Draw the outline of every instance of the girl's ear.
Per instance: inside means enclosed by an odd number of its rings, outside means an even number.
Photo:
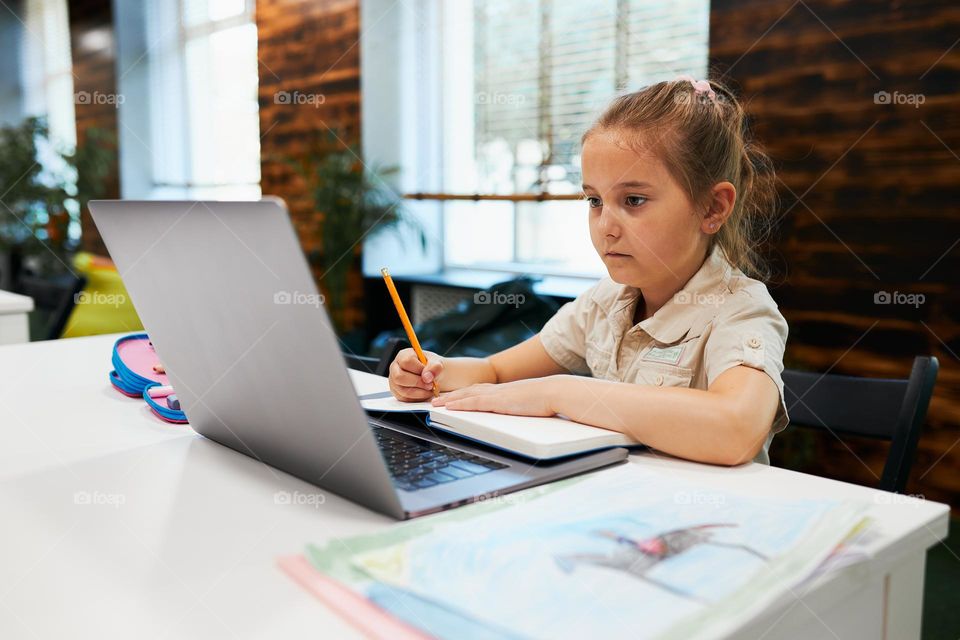
[[[711,191],[711,198],[709,206],[701,222],[701,232],[711,235],[717,233],[732,213],[736,200],[736,189],[732,183],[726,181],[715,184]]]

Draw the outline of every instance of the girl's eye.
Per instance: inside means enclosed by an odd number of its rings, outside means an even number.
[[[647,201],[647,197],[636,195],[628,195],[625,200],[626,204],[631,207],[639,207]]]
[[[602,201],[597,197],[593,196],[589,196],[585,198],[590,208],[597,208],[602,206]]]

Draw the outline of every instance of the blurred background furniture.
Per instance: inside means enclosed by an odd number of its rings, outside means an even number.
[[[34,302],[29,296],[21,295],[7,291],[0,290],[0,345],[24,343],[29,341],[29,326],[28,315],[34,308]]]
[[[48,340],[60,338],[72,311],[80,299],[80,295],[85,283],[85,278],[68,273],[64,273],[53,277],[43,277],[21,273],[16,285],[17,291],[32,299],[34,303],[34,310],[30,317],[29,336],[34,340]]]
[[[78,304],[72,309],[59,337],[76,337],[121,332],[138,332],[143,328],[129,295],[115,266],[109,258],[81,251],[73,258],[73,270],[85,279],[85,284],[78,298]]]

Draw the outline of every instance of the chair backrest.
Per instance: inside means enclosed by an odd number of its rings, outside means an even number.
[[[391,338],[386,344],[381,356],[377,358],[369,356],[362,356],[354,354],[344,354],[345,361],[349,368],[382,376],[387,376],[389,372],[389,367],[399,351],[409,346],[408,342],[401,338]]]
[[[369,373],[376,373],[377,366],[379,362],[377,358],[349,353],[344,353],[343,355],[348,368]]]
[[[936,357],[916,357],[909,379],[876,379],[788,370],[783,371],[785,399],[791,425],[824,429],[838,436],[846,434],[889,440],[890,449],[880,482],[880,489],[901,492],[905,486],[914,460],[918,440],[923,426],[939,367]]]

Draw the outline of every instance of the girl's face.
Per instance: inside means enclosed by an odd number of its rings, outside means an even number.
[[[691,201],[660,160],[652,153],[637,152],[628,145],[623,136],[614,131],[599,131],[590,135],[584,143],[582,155],[583,190],[589,206],[589,223],[592,242],[614,282],[640,288],[681,288],[704,258],[709,237],[704,231],[705,217],[697,214]]]

